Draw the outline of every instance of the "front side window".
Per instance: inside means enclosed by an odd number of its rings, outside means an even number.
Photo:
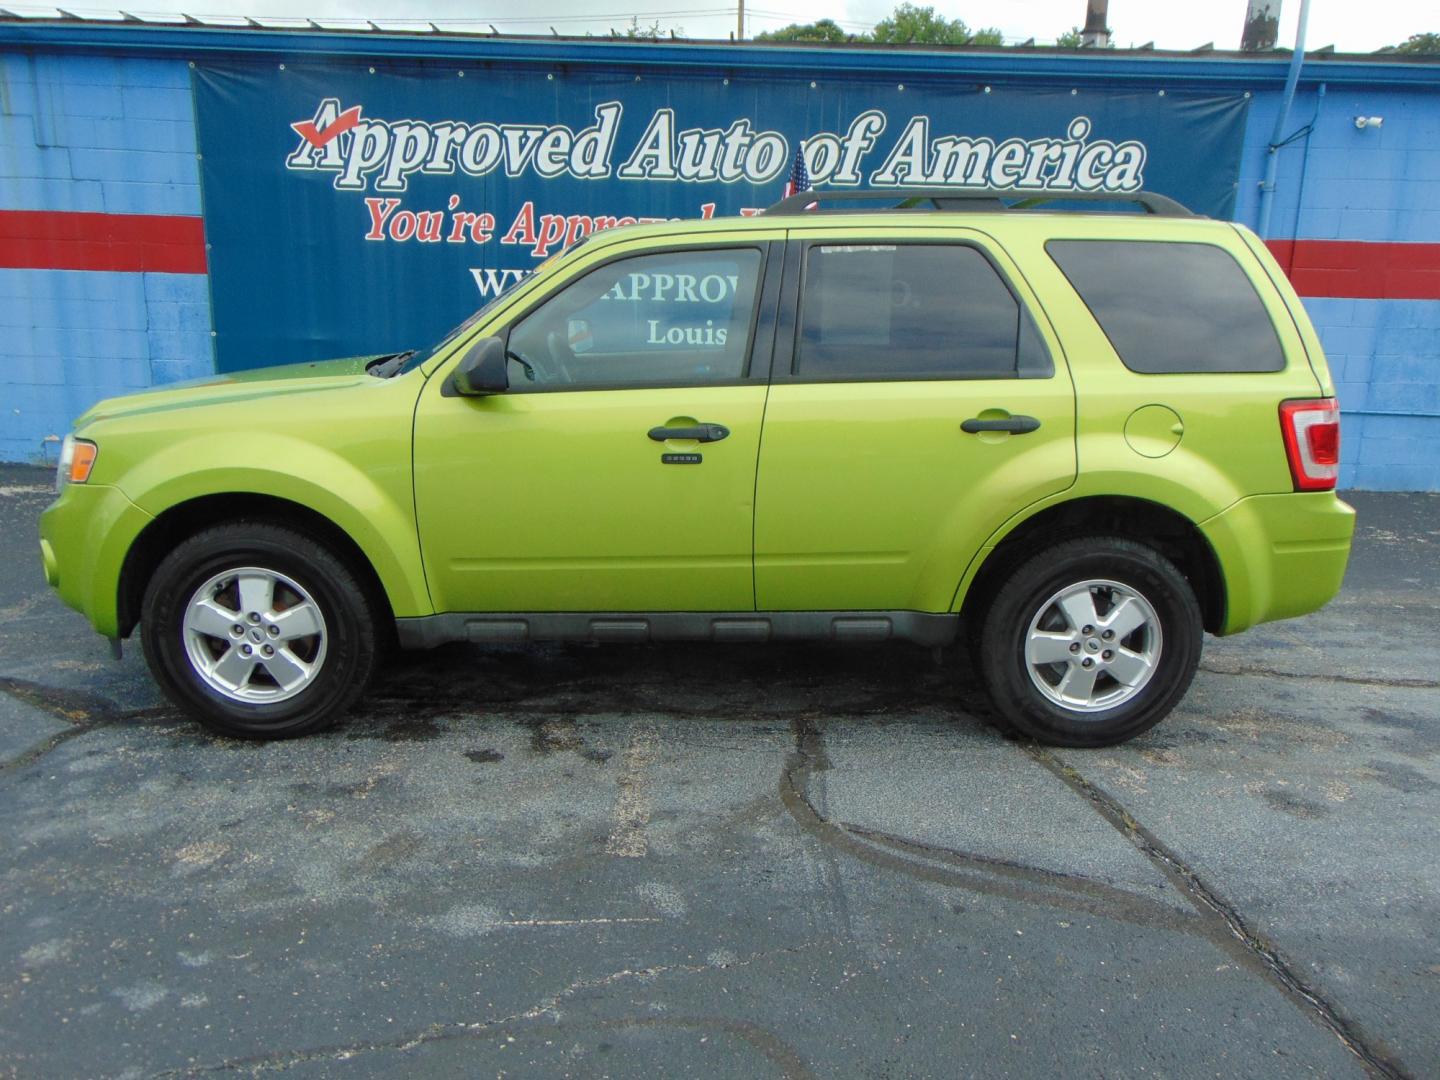
[[[1029,315],[983,253],[971,246],[935,244],[816,244],[807,251],[794,373],[805,379],[971,379],[1049,376],[1054,368]]]
[[[1094,240],[1051,240],[1046,249],[1099,323],[1125,367],[1142,374],[1276,372],[1286,367],[1280,340],[1255,288],[1235,258],[1219,247],[1204,243]]]
[[[763,258],[757,247],[656,253],[623,259],[598,267],[545,301],[512,327],[507,344],[513,388],[612,388],[699,384],[743,378]]]

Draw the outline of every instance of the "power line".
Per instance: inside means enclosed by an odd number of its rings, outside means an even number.
[[[734,16],[735,6],[721,7],[666,9],[641,12],[637,11],[517,16],[402,18],[383,16],[337,15],[333,16],[263,15],[249,16],[225,13],[187,13],[176,10],[157,10],[126,7],[124,13],[141,19],[180,20],[188,17],[200,21],[253,21],[260,24],[336,27],[357,26],[381,29],[413,26],[428,30],[437,25],[494,27],[498,25],[535,26],[593,24],[598,27],[613,20],[708,19]],[[804,25],[813,21],[806,14],[746,6],[746,19]],[[114,21],[123,16],[119,8],[100,9],[67,5],[65,10],[74,15],[99,21]],[[58,17],[60,13],[56,8],[10,4],[6,9],[17,14],[30,13],[29,17]],[[851,32],[867,32],[874,28],[875,23],[863,20],[831,18],[831,22]],[[1020,40],[1006,34],[1003,41]]]
[[[370,17],[355,15],[245,15],[230,13],[188,13],[196,19],[240,19],[249,18],[290,23],[366,23],[427,26],[437,23],[452,25],[487,25],[493,23],[587,22],[617,19],[732,15],[736,9],[732,6],[700,9],[677,9],[643,12],[588,13],[583,15],[534,15],[528,16],[450,17],[439,15],[428,18],[406,18],[381,15]],[[104,21],[118,21],[120,8],[90,8],[66,5],[65,11],[87,18],[103,17]],[[151,10],[126,6],[123,11],[138,17],[167,18],[180,19],[187,13],[178,10]],[[57,8],[9,4],[5,9],[17,13],[42,11],[59,16]]]

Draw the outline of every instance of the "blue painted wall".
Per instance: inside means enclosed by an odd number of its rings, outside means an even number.
[[[188,67],[185,61],[3,52],[0,56],[0,209],[186,215],[200,214],[200,193]],[[103,397],[214,372],[207,278],[203,275],[0,268],[0,461],[54,461],[56,445],[75,416]]]
[[[1281,150],[1270,232],[1276,237],[1440,244],[1440,93],[1327,87],[1302,90],[1292,106],[1285,136],[1314,124],[1312,133]],[[1325,347],[1342,406],[1342,488],[1440,491],[1440,300],[1308,299],[1304,302]],[[1260,183],[1280,95],[1262,94],[1254,101],[1247,134],[1235,217],[1254,228],[1258,223]],[[1381,128],[1356,129],[1356,116],[1384,118]]]
[[[198,215],[201,209],[189,68],[184,59],[0,49],[0,209]],[[54,445],[76,415],[100,397],[213,372],[208,282],[203,275],[0,269],[0,322],[5,340],[0,361],[0,461],[53,461]],[[1308,78],[1291,111],[1287,134],[1313,122],[1312,133],[1282,150],[1271,232],[1278,237],[1440,243],[1440,93],[1430,86],[1385,90],[1349,83],[1320,92]],[[1305,302],[1325,344],[1345,412],[1342,487],[1440,491],[1440,300],[1309,299]],[[1237,199],[1236,220],[1257,225],[1258,188],[1280,94],[1267,88],[1253,97]],[[1117,55],[1070,64],[1118,79],[1127,66]],[[1011,75],[1038,70],[1034,58],[1017,56],[1006,63]],[[1382,129],[1356,131],[1356,115],[1385,117]],[[345,45],[353,52],[370,46],[364,35],[351,35]]]

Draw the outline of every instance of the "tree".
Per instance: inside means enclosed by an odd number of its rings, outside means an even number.
[[[896,7],[892,15],[875,26],[871,40],[884,44],[901,44],[914,43],[960,45],[972,44],[1003,45],[1003,37],[999,30],[993,28],[972,32],[962,19],[949,20],[937,13],[934,7],[918,7],[906,0]]]
[[[787,42],[974,45],[999,46],[1004,44],[1003,35],[998,28],[988,28],[972,31],[962,19],[949,20],[938,14],[934,7],[918,7],[906,0],[897,6],[891,16],[877,24],[872,32],[848,33],[832,19],[825,18],[809,24],[791,24],[781,29],[755,34],[756,41]],[[1079,41],[1076,30],[1076,47]]]
[[[1078,27],[1072,27],[1057,38],[1055,47],[1064,48],[1077,49],[1082,46],[1082,40],[1081,29]]]
[[[665,32],[658,21],[648,26],[643,26],[639,24],[637,16],[632,16],[631,24],[625,28],[623,35],[626,39],[637,40],[658,41]],[[673,27],[668,32],[670,37],[684,37],[684,27]]]
[[[809,42],[842,43],[855,40],[869,40],[869,35],[852,35],[847,33],[833,20],[826,18],[810,24],[792,24],[778,30],[763,32],[754,36],[756,40],[782,42]]]
[[[1440,33],[1423,33],[1413,35],[1405,42],[1395,47],[1394,51],[1398,53],[1416,55],[1440,55]]]

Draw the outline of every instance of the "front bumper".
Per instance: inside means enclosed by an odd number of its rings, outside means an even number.
[[[134,504],[117,488],[92,484],[70,484],[40,516],[40,547],[47,583],[55,588],[64,602],[84,614],[97,631],[109,638],[119,637],[118,618],[119,583],[125,558],[138,535],[154,519]]]
[[[1253,496],[1242,500],[1199,525],[1219,559],[1226,583],[1226,615],[1220,634],[1234,634],[1259,623],[1310,613],[1324,606],[1338,593],[1348,560],[1355,523],[1355,510],[1332,492],[1319,492]]]

